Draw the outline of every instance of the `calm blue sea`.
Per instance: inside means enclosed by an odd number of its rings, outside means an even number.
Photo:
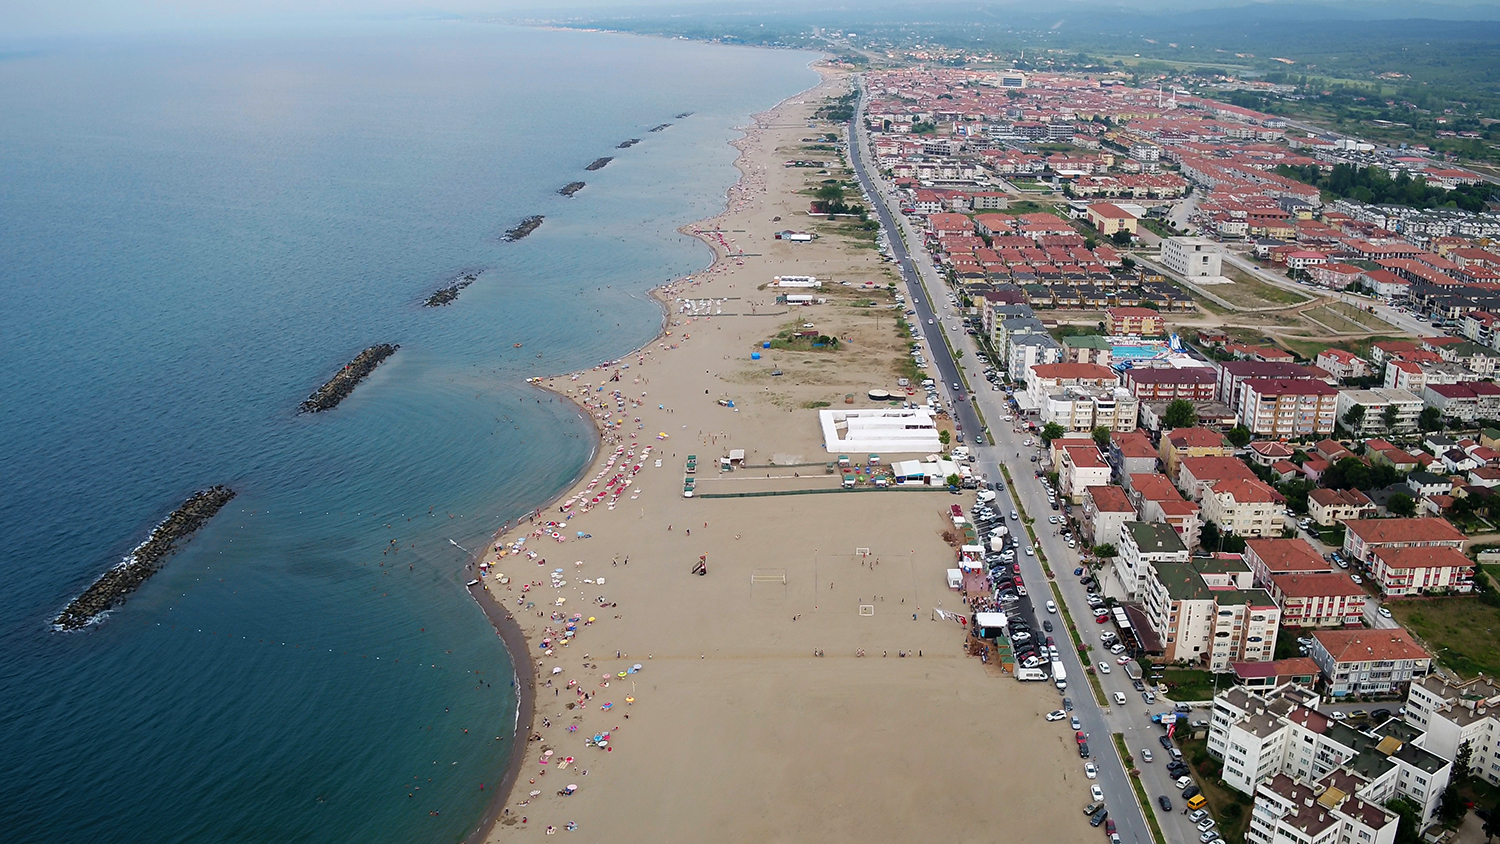
[[[648,341],[662,320],[646,290],[708,263],[709,251],[674,228],[718,211],[735,176],[732,126],[816,82],[807,55],[598,34],[441,23],[397,23],[251,37],[103,42],[0,54],[0,538],[0,783],[0,837],[13,842],[448,842],[474,825],[506,760],[515,708],[508,655],[462,587],[468,557],[499,525],[559,492],[592,453],[592,434],[576,412],[523,384],[526,376],[590,365]],[[228,482],[241,495],[118,612],[83,634],[51,633],[49,620],[196,488]],[[295,405],[365,345],[398,342],[402,348],[333,413],[299,417]],[[484,270],[454,306],[424,310],[419,300],[463,269]],[[505,245],[496,236],[533,212],[548,218],[528,240]],[[589,185],[571,200],[554,191],[575,178]],[[603,154],[617,159],[593,174],[581,168]]]

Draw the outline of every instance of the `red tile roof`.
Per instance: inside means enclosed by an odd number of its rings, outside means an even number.
[[[1368,630],[1318,631],[1313,633],[1314,638],[1327,650],[1336,662],[1353,662],[1430,659],[1430,655],[1413,641],[1405,629],[1399,627]]]
[[[1357,536],[1366,544],[1408,542],[1463,541],[1465,535],[1444,519],[1432,517],[1418,518],[1367,519],[1346,521],[1346,530]]]

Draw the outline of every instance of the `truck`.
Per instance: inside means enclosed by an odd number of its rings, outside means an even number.
[[[1022,667],[1016,669],[1016,678],[1021,681],[1041,681],[1047,679],[1046,672],[1038,668],[1028,668]]]
[[[1056,687],[1060,691],[1066,690],[1067,686],[1067,676],[1065,667],[1060,661],[1052,663],[1052,677]]]

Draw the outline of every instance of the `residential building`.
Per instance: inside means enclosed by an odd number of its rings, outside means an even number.
[[[1270,467],[1282,461],[1289,461],[1295,454],[1295,449],[1283,442],[1271,440],[1261,440],[1250,443],[1248,447],[1250,459],[1254,464],[1265,467]]]
[[[1218,400],[1237,412],[1242,404],[1244,383],[1254,379],[1306,380],[1319,379],[1326,376],[1321,370],[1296,364],[1250,360],[1236,360],[1218,363],[1219,375]]]
[[[1063,449],[1058,461],[1059,495],[1076,504],[1080,502],[1086,488],[1107,485],[1111,479],[1111,467],[1091,441],[1087,446],[1070,446]]]
[[[1174,429],[1163,434],[1158,442],[1159,454],[1169,479],[1176,482],[1182,461],[1187,458],[1210,457],[1231,457],[1235,448],[1222,433],[1199,427]]]
[[[1158,336],[1165,334],[1165,322],[1160,312],[1149,308],[1133,307],[1117,307],[1106,310],[1106,332],[1111,335],[1125,335]]]
[[[1341,570],[1327,573],[1286,573],[1272,575],[1269,592],[1281,609],[1281,623],[1288,627],[1348,627],[1362,625],[1368,596],[1362,588],[1354,583],[1348,573]]]
[[[1130,367],[1121,374],[1124,385],[1142,402],[1169,401],[1180,399],[1196,402],[1213,400],[1217,393],[1217,372],[1211,367],[1190,366],[1186,367]]]
[[[1188,549],[1183,543],[1176,530],[1167,525],[1134,521],[1123,524],[1117,555],[1114,559],[1114,571],[1121,588],[1129,598],[1134,598],[1141,586],[1149,566],[1164,563],[1186,563],[1189,557]]]
[[[1091,545],[1114,545],[1118,551],[1121,533],[1126,522],[1137,520],[1138,516],[1123,488],[1110,485],[1098,485],[1085,488],[1082,509],[1083,517],[1081,531],[1086,542]]]
[[[1384,594],[1391,596],[1454,592],[1467,593],[1473,591],[1474,562],[1463,553],[1450,547],[1378,547],[1373,550],[1369,568],[1371,575],[1380,586]]]
[[[1334,348],[1328,348],[1319,352],[1315,359],[1315,365],[1329,373],[1341,381],[1369,376],[1370,372],[1369,366],[1365,359],[1346,350]]]
[[[1218,484],[1229,480],[1258,481],[1257,476],[1244,462],[1235,457],[1212,456],[1184,458],[1181,463],[1178,473],[1177,484],[1189,500],[1200,501],[1208,491]]]
[[[1087,207],[1087,222],[1103,236],[1112,236],[1118,232],[1123,231],[1133,235],[1137,232],[1138,220],[1137,216],[1113,203],[1095,203]]]
[[[1375,433],[1412,433],[1417,430],[1420,414],[1423,408],[1423,400],[1411,392],[1394,388],[1374,388],[1370,389],[1348,389],[1339,391],[1336,398],[1335,409],[1338,424],[1357,436],[1369,436]],[[1347,416],[1355,406],[1363,408],[1362,417],[1357,425],[1351,425]]]
[[[1162,641],[1165,661],[1197,663],[1214,672],[1229,672],[1231,662],[1268,661],[1273,657],[1280,612],[1267,591],[1250,587],[1250,572],[1241,562],[1216,558],[1194,558],[1187,562],[1156,561],[1149,563],[1143,582],[1143,607],[1149,623]]]
[[[1379,549],[1408,547],[1425,548],[1449,548],[1461,551],[1465,536],[1445,519],[1428,517],[1412,518],[1364,519],[1345,522],[1345,540],[1342,550],[1349,558],[1370,564],[1374,552]]]
[[[1357,490],[1334,490],[1323,488],[1317,488],[1308,492],[1308,507],[1309,517],[1320,526],[1331,527],[1337,523],[1374,517],[1378,509],[1368,496]]]
[[[1318,663],[1330,694],[1334,696],[1397,694],[1404,691],[1406,684],[1427,675],[1431,669],[1431,656],[1412,640],[1405,628],[1393,628],[1315,631],[1309,655]]]
[[[1201,526],[1200,509],[1196,503],[1184,500],[1172,482],[1159,473],[1128,475],[1130,499],[1143,522],[1166,524],[1176,532],[1184,546],[1190,549],[1197,547],[1200,541]]]
[[[1461,747],[1467,745],[1470,753],[1469,771],[1493,784],[1500,785],[1500,688],[1493,679],[1481,676],[1467,681],[1455,682],[1436,673],[1411,683],[1406,703],[1405,722],[1426,731],[1425,748],[1443,758],[1455,759]]]
[[[1261,480],[1230,479],[1220,481],[1204,491],[1201,501],[1203,520],[1216,525],[1222,533],[1243,537],[1281,536],[1286,518],[1285,498]]]
[[[1099,335],[1070,335],[1062,338],[1065,362],[1082,363],[1091,363],[1108,366],[1113,364],[1113,347],[1106,337]]]
[[[1170,271],[1190,279],[1204,277],[1217,277],[1222,275],[1223,248],[1221,244],[1204,238],[1184,237],[1171,237],[1161,241],[1161,262]]]
[[[1467,381],[1453,384],[1426,384],[1422,391],[1423,401],[1429,406],[1436,408],[1445,418],[1468,422],[1478,419],[1492,419],[1500,417],[1500,385],[1486,381]]]
[[[1256,585],[1269,588],[1273,577],[1284,574],[1320,574],[1331,573],[1336,570],[1333,565],[1321,557],[1315,549],[1302,538],[1261,538],[1247,540],[1242,557],[1251,570]]]
[[[1129,432],[1116,432],[1111,435],[1109,460],[1115,469],[1117,478],[1123,479],[1135,474],[1155,472],[1158,465],[1158,454],[1157,449],[1145,433],[1137,429]]]
[[[1239,421],[1255,435],[1276,438],[1296,438],[1333,433],[1336,416],[1336,404],[1339,392],[1328,384],[1315,380],[1251,379],[1243,383],[1243,395],[1238,411]]]
[[[1085,432],[1100,427],[1126,432],[1136,430],[1139,413],[1139,402],[1127,389],[1117,386],[1069,386],[1045,397],[1040,405],[1042,422],[1059,424],[1067,431]]]
[[[1108,367],[1095,364],[1065,363],[1033,365],[1025,374],[1028,394],[1033,405],[1038,408],[1045,406],[1047,397],[1069,386],[1102,387],[1113,387],[1118,383],[1114,371]]]

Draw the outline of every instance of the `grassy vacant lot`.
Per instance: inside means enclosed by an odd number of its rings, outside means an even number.
[[[1361,333],[1367,330],[1365,326],[1348,318],[1344,314],[1328,305],[1304,310],[1304,316],[1328,328],[1338,334],[1352,334]]]
[[[1177,702],[1208,700],[1214,696],[1214,678],[1210,672],[1198,669],[1168,668],[1163,672],[1162,684],[1168,688],[1167,697]]]
[[[1265,308],[1278,306],[1299,304],[1309,301],[1309,297],[1299,293],[1271,285],[1256,278],[1236,267],[1226,264],[1224,268],[1225,276],[1232,280],[1233,284],[1216,284],[1209,288],[1216,295],[1242,308]]]
[[[1484,604],[1478,596],[1466,596],[1386,602],[1394,616],[1433,650],[1440,663],[1468,679],[1482,672],[1493,677],[1500,672],[1500,650],[1494,646],[1500,633],[1500,608]]]

